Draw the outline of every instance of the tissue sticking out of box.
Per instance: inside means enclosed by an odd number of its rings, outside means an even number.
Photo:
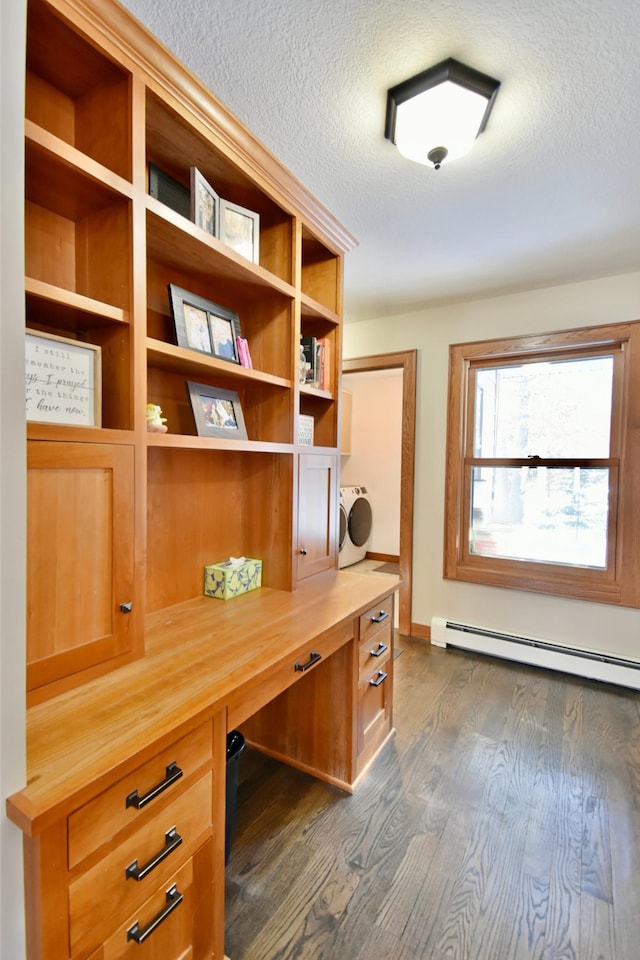
[[[224,565],[228,567],[233,566],[239,566],[245,562],[245,556],[239,557],[235,557],[231,556],[228,560],[224,562]]]

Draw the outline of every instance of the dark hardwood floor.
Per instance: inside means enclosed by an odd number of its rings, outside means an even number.
[[[402,655],[395,661],[396,736],[353,797],[246,749],[242,758],[234,846],[227,872],[226,951],[232,960],[600,960],[636,960],[640,955],[640,696],[634,692],[492,659],[432,648],[423,641],[401,638]]]

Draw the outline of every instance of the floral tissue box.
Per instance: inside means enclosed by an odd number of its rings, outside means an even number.
[[[243,557],[237,558],[231,557],[229,560],[205,566],[204,589],[205,595],[225,600],[231,599],[261,586],[262,560]]]

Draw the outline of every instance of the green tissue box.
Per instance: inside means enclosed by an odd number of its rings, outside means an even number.
[[[242,558],[240,563],[230,560],[205,566],[204,591],[205,595],[225,600],[231,599],[261,586],[262,561],[257,559]]]

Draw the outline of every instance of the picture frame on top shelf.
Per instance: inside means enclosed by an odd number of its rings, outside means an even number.
[[[260,218],[259,214],[232,202],[221,198],[220,202],[219,229],[219,239],[233,250],[255,263],[259,264],[259,246]]]
[[[215,438],[244,440],[248,439],[241,403],[237,392],[191,381],[187,381],[187,388],[192,408],[198,436],[211,437]]]
[[[173,284],[169,284],[169,298],[178,346],[204,353],[216,358],[240,365],[238,339],[241,335],[240,321],[237,313]]]
[[[197,167],[190,167],[190,206],[192,222],[212,236],[219,237],[219,222],[220,200],[219,196],[202,174]]]
[[[55,424],[101,427],[102,419],[102,389],[101,346],[34,330],[27,329],[25,333],[25,401],[26,421]]]
[[[190,190],[153,163],[149,163],[148,175],[149,179],[149,195],[187,219],[190,217]]]

